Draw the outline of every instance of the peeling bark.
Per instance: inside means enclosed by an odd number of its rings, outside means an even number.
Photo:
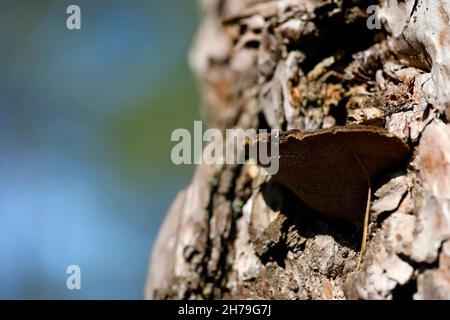
[[[221,298],[304,299],[450,299],[450,109],[450,3],[437,0],[374,1],[281,0],[277,1],[233,0],[201,1],[204,18],[190,56],[191,65],[200,82],[206,112],[211,126],[219,128],[260,128],[314,130],[338,125],[367,124],[383,127],[409,144],[412,150],[409,162],[376,182],[371,209],[368,243],[361,270],[355,273],[361,231],[345,222],[330,219],[310,209],[283,185],[259,175],[259,168],[252,164],[215,166],[199,165],[191,185],[177,197],[165,221],[154,249],[146,295],[150,299],[202,299]],[[380,4],[381,30],[369,30],[366,26],[368,5]]]

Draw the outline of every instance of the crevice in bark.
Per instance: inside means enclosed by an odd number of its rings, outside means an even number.
[[[271,248],[260,257],[261,261],[264,265],[268,264],[269,262],[273,262],[277,263],[278,266],[284,269],[285,269],[286,265],[285,261],[289,250],[284,241],[280,241]]]
[[[413,300],[413,296],[417,291],[417,280],[415,279],[410,279],[406,284],[402,285],[398,285],[393,289],[392,294],[392,300]]]

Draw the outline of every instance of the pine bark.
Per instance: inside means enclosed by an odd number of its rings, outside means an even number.
[[[178,194],[166,218],[153,251],[146,296],[151,299],[412,299],[450,299],[450,2],[438,0],[337,0],[265,0],[202,0],[203,19],[190,55],[190,63],[199,80],[206,114],[212,128],[259,128],[315,130],[339,125],[366,124],[381,126],[406,141],[412,149],[410,160],[395,172],[390,172],[374,185],[368,241],[360,271],[355,271],[362,233],[346,223],[329,219],[313,211],[282,185],[260,177],[256,166],[250,164],[217,166],[199,165],[190,186]],[[367,7],[379,4],[380,29],[369,29]]]

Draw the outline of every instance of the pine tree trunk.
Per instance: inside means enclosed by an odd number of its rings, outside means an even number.
[[[412,150],[410,160],[395,172],[388,172],[374,187],[367,246],[360,271],[355,271],[361,240],[361,232],[345,222],[335,221],[313,212],[281,184],[258,177],[258,168],[251,164],[215,166],[199,165],[190,186],[179,194],[171,207],[154,248],[146,294],[151,299],[261,298],[268,299],[450,299],[450,2],[437,0],[336,0],[202,0],[203,21],[190,55],[191,66],[199,79],[210,127],[221,128],[259,128],[315,130],[321,128],[357,124],[381,126],[407,142]],[[380,5],[377,18],[371,14],[370,5]],[[381,22],[377,30],[378,17]]]

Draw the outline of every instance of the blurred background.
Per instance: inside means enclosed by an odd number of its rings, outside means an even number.
[[[192,130],[194,120],[199,119],[199,101],[195,82],[187,66],[187,53],[199,21],[196,0],[77,0],[71,1],[0,0],[0,298],[5,299],[142,299],[151,249],[167,208],[178,191],[189,183],[194,167],[173,165],[170,159],[171,148],[170,133],[177,128]],[[72,3],[81,7],[82,30],[71,31],[66,28],[66,9]],[[81,290],[67,290],[66,285],[66,267],[73,264],[81,267]]]

